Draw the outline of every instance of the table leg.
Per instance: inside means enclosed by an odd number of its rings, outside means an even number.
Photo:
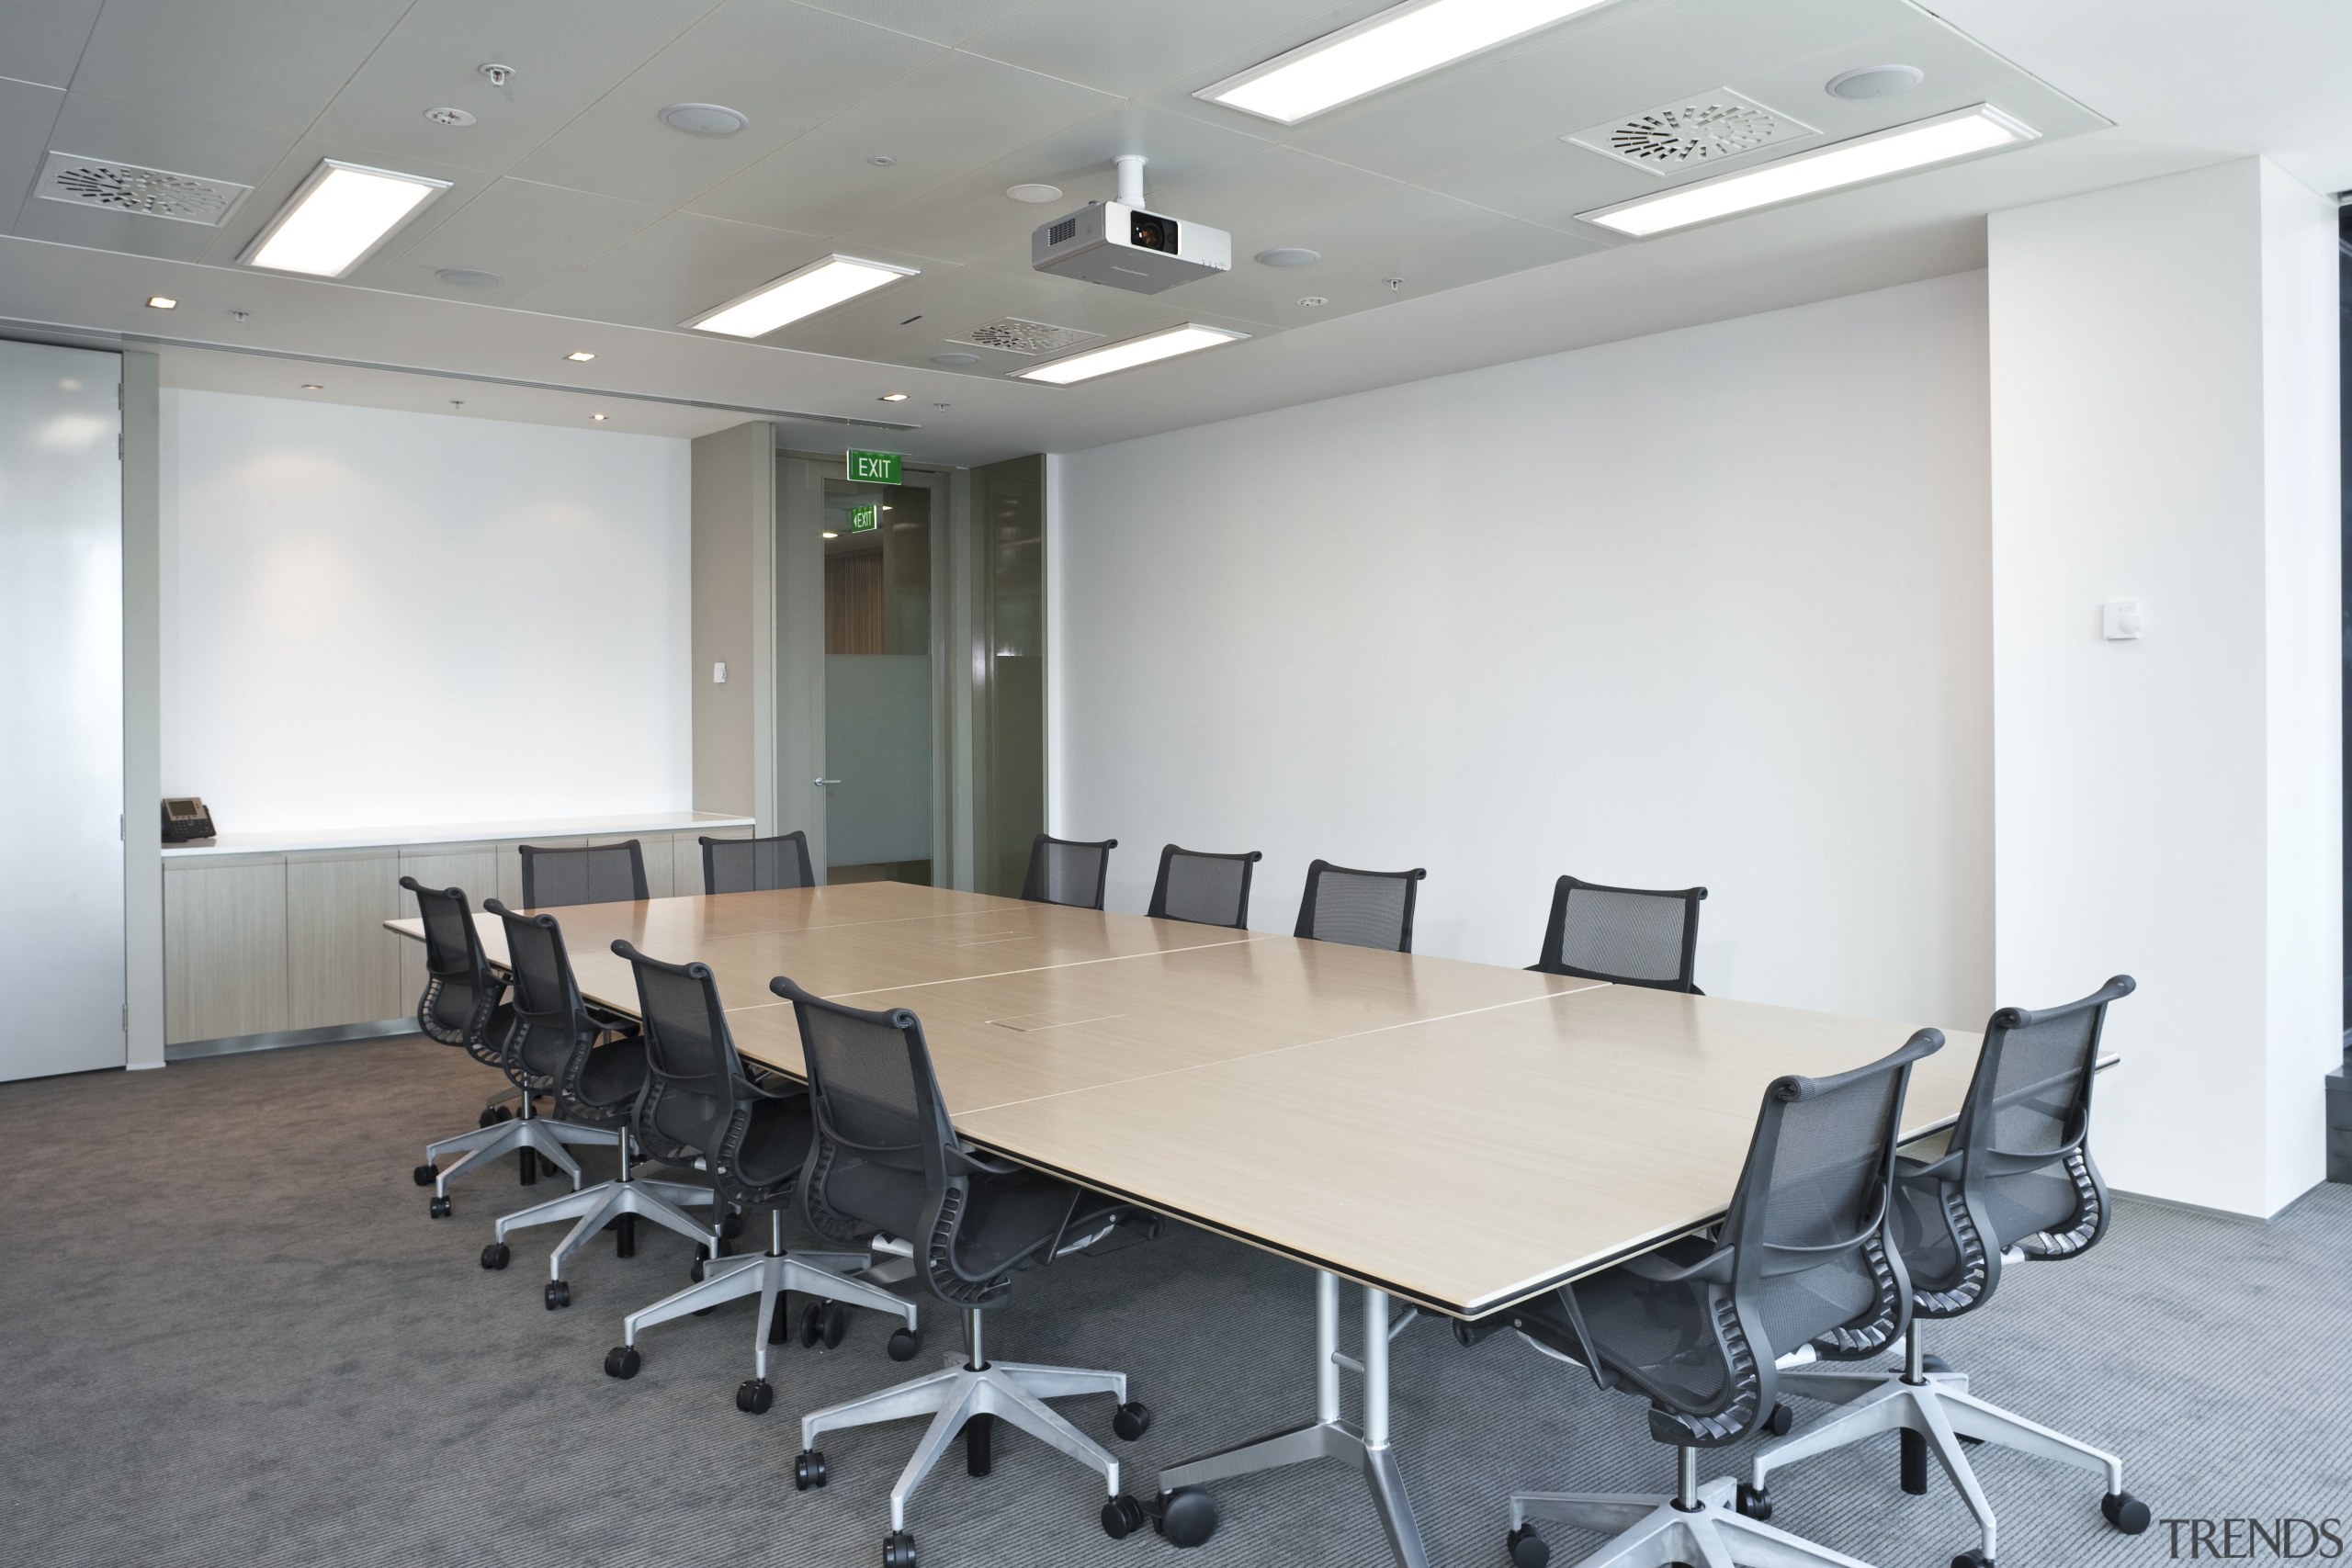
[[[1340,1417],[1340,1373],[1343,1365],[1356,1367],[1354,1360],[1342,1361],[1338,1348],[1339,1279],[1320,1270],[1316,1277],[1316,1420],[1167,1468],[1159,1475],[1160,1494],[1317,1459],[1337,1460],[1358,1468],[1371,1494],[1401,1568],[1428,1568],[1428,1560],[1389,1441],[1389,1295],[1366,1287],[1363,1295],[1363,1421],[1360,1427]]]

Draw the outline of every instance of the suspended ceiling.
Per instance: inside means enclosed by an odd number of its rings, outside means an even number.
[[[1619,0],[1526,39],[1290,128],[1195,99],[1193,90],[1382,7],[1313,0],[17,0],[0,21],[0,317],[135,333],[206,348],[175,356],[175,381],[263,389],[284,351],[535,384],[466,400],[578,416],[556,387],[673,399],[633,423],[666,433],[769,411],[912,425],[890,444],[954,462],[1094,441],[1964,267],[1977,260],[1984,210],[2250,151],[2270,151],[2308,180],[2346,174],[2340,84],[2287,111],[2243,78],[2345,55],[2346,7],[2285,0],[2230,23],[2188,0],[2048,6],[1949,0],[1943,20],[1903,0]],[[2031,148],[1647,243],[1580,223],[1576,211],[1986,100],[2043,133]],[[1037,275],[1027,266],[1030,229],[1112,189],[1111,157],[1144,152],[1154,208],[1235,233],[1236,271],[1149,298]],[[344,283],[268,276],[236,265],[240,251],[322,156],[442,177],[453,187]],[[1663,176],[1563,140],[1573,131],[1729,87],[1804,127],[1793,141]],[[1007,381],[1024,358],[961,340],[1003,315],[1121,337],[1190,319],[1250,333],[1250,343],[1069,389]],[[680,321],[834,250],[918,267],[920,276],[752,344],[710,340]],[[76,207],[32,194],[52,150],[252,185],[254,193],[218,229]],[[1847,102],[1823,90],[1840,70],[1893,62],[1920,68],[1921,85],[1894,98]],[[723,140],[673,131],[656,111],[682,99],[728,104],[751,122]],[[1273,245],[1320,251],[1314,266],[1277,270],[1249,259]],[[1062,186],[1061,201],[1025,206],[1003,193],[1029,181]],[[444,282],[452,267],[497,274],[487,288]],[[312,373],[336,397],[379,382]],[[444,105],[475,116],[458,129],[424,118]],[[503,88],[477,70],[489,61],[514,68]]]

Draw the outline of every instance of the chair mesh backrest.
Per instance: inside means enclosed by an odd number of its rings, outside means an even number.
[[[797,830],[781,836],[743,840],[700,838],[706,893],[713,895],[744,892],[796,889],[816,886],[805,831]]]
[[[1417,885],[1427,874],[1423,869],[1389,873],[1342,868],[1319,860],[1310,864],[1295,934],[1298,937],[1410,953]]]
[[[1776,1351],[1786,1352],[1893,1303],[1872,1255],[1886,1222],[1903,1101],[1912,1062],[1941,1046],[1941,1033],[1928,1029],[1880,1061],[1826,1080],[1783,1077],[1770,1088],[1724,1235],[1741,1250],[1735,1265],[1736,1288],[1747,1297]]]
[[[585,1013],[559,926],[551,916],[523,916],[493,898],[484,906],[503,920],[512,981],[512,1003],[522,1066],[533,1077],[545,1078],[561,1073],[584,1035],[594,1032]]]
[[[825,1001],[779,976],[770,987],[794,1003],[815,1118],[822,1136],[879,1164],[926,1174],[934,1189],[945,1185],[948,1152],[960,1146],[945,1109],[918,1018],[906,1009],[872,1013]]]
[[[428,976],[426,990],[417,1002],[421,1015],[430,1000],[430,1016],[419,1019],[433,1037],[446,1043],[461,1043],[476,1023],[475,1013],[485,994],[496,989],[469,911],[467,895],[459,888],[435,889],[423,886],[411,876],[402,876],[400,885],[415,895],[424,932],[425,960]],[[484,1048],[496,1043],[477,1041]]]
[[[649,1077],[648,1142],[657,1155],[678,1145],[707,1153],[713,1151],[740,1096],[749,1092],[711,970],[701,963],[677,965],[647,957],[625,941],[616,941],[612,950],[632,964],[638,987]]]
[[[1025,900],[1098,909],[1102,908],[1109,851],[1116,846],[1118,840],[1087,841],[1062,840],[1041,833],[1035,838],[1022,896]]]
[[[1962,1157],[1962,1184],[1974,1193],[2004,1246],[2074,1220],[2081,1201],[2075,1167],[2087,1139],[2091,1089],[2107,1006],[2136,987],[2129,976],[2118,976],[2093,996],[2041,1012],[2005,1008],[1992,1018],[1951,1145]]]
[[[1254,864],[1262,857],[1260,852],[1225,854],[1186,851],[1171,844],[1163,849],[1159,872],[1147,912],[1148,916],[1236,929],[1246,926],[1250,885]]]
[[[1694,991],[1693,964],[1700,904],[1707,889],[1654,890],[1603,886],[1566,875],[1558,879],[1538,970],[1686,992]]]
[[[649,894],[639,843],[634,839],[616,844],[580,848],[548,848],[521,844],[523,899],[526,908],[541,908],[587,904],[646,900]]]

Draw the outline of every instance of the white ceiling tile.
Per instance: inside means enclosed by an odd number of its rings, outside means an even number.
[[[1286,26],[1329,12],[1329,0],[1189,0],[1182,6],[1103,5],[1101,0],[1037,0],[963,42],[967,50],[1123,96],[1197,75],[1203,62],[1222,58]],[[1219,78],[1210,74],[1193,85],[1202,86]]]
[[[943,44],[957,44],[995,21],[1030,4],[1033,0],[803,0],[811,6]]]
[[[103,0],[48,0],[40,4],[21,3],[0,8],[0,76],[27,83],[62,87],[69,84]]]
[[[1325,210],[1398,187],[1397,181],[1288,147],[1266,146],[1248,159],[1216,168],[1199,176],[1153,188],[1153,207],[1170,215],[1216,227],[1236,234],[1272,232]]]
[[[19,200],[33,199],[28,193],[45,163],[51,130],[67,96],[62,89],[0,78],[0,218],[13,220]]]
[[[1235,164],[1265,150],[1264,141],[1181,116],[1125,103],[1086,118],[974,172],[857,221],[847,232],[856,240],[891,245],[957,262],[988,263],[1017,271],[1028,265],[1030,233],[1039,225],[1094,199],[1108,199],[1116,193],[1112,157],[1132,151],[1148,158],[1146,175],[1150,192]],[[1044,205],[1015,202],[1003,194],[1011,186],[1025,183],[1052,184],[1064,191],[1060,200]]]
[[[840,232],[854,226],[862,215],[883,209],[1109,108],[1116,100],[1091,89],[969,54],[952,51],[931,61],[693,202],[695,211],[812,232]],[[892,164],[877,168],[868,159],[888,156]]]
[[[425,235],[389,249],[384,263],[370,267],[371,285],[488,304],[513,304],[565,272],[586,264],[664,216],[657,207],[508,177],[498,179]],[[503,281],[490,288],[469,288],[443,282],[435,274],[442,268],[479,269],[498,275]]]
[[[833,247],[826,237],[782,231],[676,211],[527,294],[527,308],[536,311],[667,329],[828,254]]]
[[[74,88],[185,115],[297,133],[307,128],[410,6],[413,0],[108,0],[99,16],[73,83]]]
[[[1417,187],[1402,186],[1277,229],[1237,237],[1235,272],[1172,290],[1162,299],[1181,299],[1188,309],[1223,310],[1252,319],[1295,322],[1377,308],[1600,250],[1598,243],[1523,222]],[[1304,268],[1270,268],[1243,258],[1272,245],[1295,245],[1318,251],[1322,260]],[[1295,303],[1302,297],[1323,297],[1330,303],[1310,313]]]
[[[651,59],[509,173],[538,181],[673,207],[708,190],[815,126],[877,92],[943,52],[937,45],[784,0],[731,0]],[[677,101],[718,102],[749,117],[745,130],[725,138],[698,137],[672,130],[657,118],[659,109]]]
[[[486,171],[507,170],[718,5],[721,0],[684,0],[652,7],[635,0],[420,0],[334,100],[315,129],[402,154]],[[425,109],[454,107],[477,116],[475,125],[450,129],[424,119]],[[502,88],[478,69],[490,62],[510,65],[516,74]]]

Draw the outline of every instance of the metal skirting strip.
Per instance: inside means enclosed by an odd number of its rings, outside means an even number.
[[[328,1043],[371,1040],[417,1032],[414,1018],[405,1018],[294,1031],[275,1032],[167,1044],[164,1055],[166,1064],[224,1055]]]

